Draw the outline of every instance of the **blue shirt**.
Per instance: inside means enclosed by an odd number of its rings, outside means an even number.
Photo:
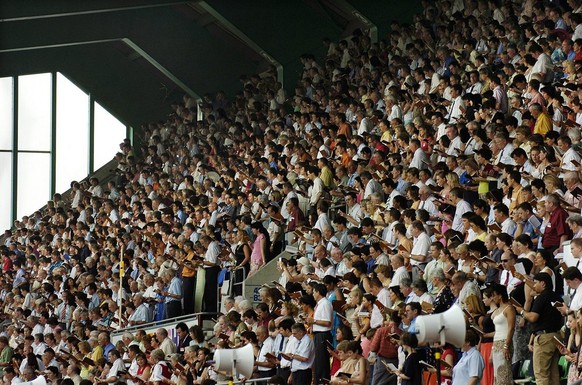
[[[111,342],[103,348],[103,355],[105,359],[105,360],[109,362],[108,360],[108,356],[109,352],[115,349],[115,347]]]
[[[484,368],[484,361],[479,351],[475,347],[471,347],[468,351],[464,353],[457,364],[453,368],[453,380],[452,385],[466,385],[472,377],[478,377],[479,379],[476,385],[481,385],[481,380]]]
[[[168,291],[168,293],[173,295],[180,296],[180,299],[178,299],[168,296],[165,297],[165,303],[167,303],[173,301],[180,301],[182,296],[182,282],[180,278],[176,277],[173,277],[171,281],[167,291]]]

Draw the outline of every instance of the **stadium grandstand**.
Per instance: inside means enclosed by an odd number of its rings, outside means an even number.
[[[0,385],[41,385],[140,384],[204,385],[250,383],[274,385],[445,385],[578,384],[582,382],[582,299],[580,258],[582,254],[582,0],[424,0],[407,2],[362,0],[246,1],[83,0],[77,1],[4,0],[0,8],[0,212],[2,272],[0,276]]]

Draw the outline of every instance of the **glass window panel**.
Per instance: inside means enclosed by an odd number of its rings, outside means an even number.
[[[89,96],[82,91],[64,76],[58,72],[57,77],[57,99],[56,122],[57,129],[56,142],[56,192],[63,192],[70,188],[70,181],[83,179],[88,173],[89,101]]]
[[[0,231],[3,231],[11,227],[12,181],[12,153],[0,153],[0,188],[2,199],[0,199]]]
[[[17,218],[20,219],[25,215],[30,215],[45,205],[50,198],[50,154],[40,153],[20,153],[18,154],[17,211]]]
[[[0,78],[0,150],[11,150],[13,142],[13,80],[10,76],[9,78]]]
[[[120,151],[119,144],[125,139],[126,133],[126,126],[97,103],[95,103],[94,119],[95,119],[94,125],[95,135],[94,133],[95,143],[94,164],[95,170],[97,170],[111,160],[112,160],[116,153]]]
[[[49,151],[50,147],[51,125],[51,101],[52,97],[51,88],[52,85],[50,73],[21,76],[18,79],[18,146],[20,150]]]

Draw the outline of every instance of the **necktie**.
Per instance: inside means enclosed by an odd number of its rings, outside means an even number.
[[[285,339],[285,337],[282,337],[280,342],[279,349],[279,353],[277,357],[280,361],[281,357],[281,353],[283,350]]]

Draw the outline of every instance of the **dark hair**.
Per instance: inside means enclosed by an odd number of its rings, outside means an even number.
[[[553,287],[553,285],[551,277],[548,273],[543,272],[539,272],[541,273],[537,273],[534,277],[534,280],[536,280],[545,284],[545,288],[551,290]]]
[[[564,279],[568,280],[572,280],[577,279],[581,281],[582,281],[582,273],[579,269],[574,266],[570,266],[564,271],[562,275]]]
[[[476,346],[479,342],[479,337],[475,331],[474,333],[474,331],[470,329],[466,331],[465,341],[469,343],[470,346]]]
[[[507,288],[506,286],[498,283],[493,283],[491,286],[492,293],[498,294],[502,296],[503,301],[507,301],[509,298]]]
[[[403,333],[400,339],[401,343],[410,347],[413,349],[417,348],[418,344],[418,340],[416,334],[406,332],[404,333]],[[413,303],[408,304],[409,305]]]

